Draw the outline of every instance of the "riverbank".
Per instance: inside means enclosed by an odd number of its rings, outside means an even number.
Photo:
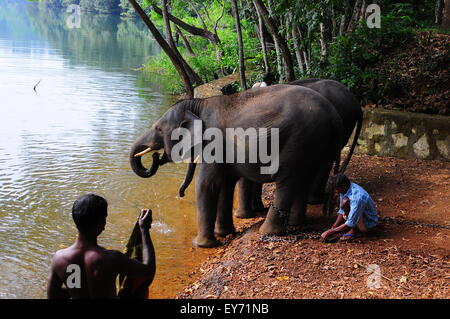
[[[333,223],[335,216],[322,216],[320,205],[310,205],[307,210],[308,222],[300,236],[281,237],[263,241],[258,233],[263,217],[246,220],[236,220],[237,233],[234,239],[228,238],[223,246],[214,250],[206,262],[190,275],[197,280],[178,294],[176,298],[448,298],[450,294],[448,286],[448,277],[450,229],[428,227],[423,225],[382,222],[378,230],[373,236],[348,243],[323,244],[316,237]],[[450,226],[448,204],[450,200],[450,162],[407,160],[355,154],[347,170],[350,178],[368,190],[376,202],[381,217],[392,217],[396,220]],[[380,288],[368,287],[367,282],[375,274],[365,268],[370,265],[381,270]],[[270,205],[273,195],[273,185],[267,184],[264,188],[263,198],[266,206]]]
[[[450,200],[450,162],[413,160],[355,154],[347,171],[351,179],[365,188],[376,201],[381,217],[388,217],[400,222],[383,221],[376,235],[349,243],[323,244],[316,238],[333,223],[335,216],[327,217],[321,215],[321,205],[308,206],[308,222],[300,236],[261,240],[258,229],[265,217],[234,221],[238,231],[235,237],[226,239],[222,247],[210,250],[211,254],[207,261],[189,276],[196,281],[178,294],[176,298],[449,298],[448,275],[450,237],[448,207]],[[374,67],[382,70],[393,79],[400,78],[397,88],[385,93],[391,103],[383,105],[367,105],[366,111],[382,113],[403,113],[402,117],[428,117],[422,113],[449,114],[448,95],[448,68],[435,67],[448,63],[450,35],[421,32],[413,41],[389,54],[389,59]],[[406,157],[409,144],[401,141],[409,140],[413,155],[419,155],[422,148],[423,132],[414,127],[407,127],[414,136],[410,138],[396,131],[390,131],[393,135],[380,134],[364,127],[363,135],[376,136],[371,154],[376,155]],[[196,89],[196,98],[222,94],[221,88],[238,80],[235,75],[211,82]],[[365,268],[370,265],[378,265],[382,276],[380,288],[369,288],[366,281],[374,275]],[[264,186],[264,203],[268,208],[273,198],[273,184]],[[404,153],[397,155],[382,148],[388,144]],[[432,128],[427,140],[442,132]],[[366,153],[367,140],[356,149]],[[390,119],[387,123],[391,129],[400,127]],[[432,228],[422,224],[437,224],[448,228]],[[441,150],[439,145],[448,147],[437,138],[435,148]],[[444,159],[447,153],[446,148],[437,158]],[[380,132],[386,130],[375,121]],[[385,136],[391,139],[390,143],[385,143]]]

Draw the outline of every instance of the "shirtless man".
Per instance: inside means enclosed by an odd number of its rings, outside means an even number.
[[[129,258],[119,251],[105,249],[97,244],[97,238],[105,228],[107,213],[107,203],[105,199],[92,193],[80,197],[73,203],[72,216],[78,230],[78,237],[74,244],[68,248],[57,251],[53,258],[47,289],[47,295],[49,299],[58,298],[88,299],[101,298],[117,298],[116,289],[116,278],[120,273],[130,277],[143,277],[153,279],[155,272],[155,254],[149,231],[152,221],[152,212],[148,209],[142,209],[138,220],[142,238],[142,263],[134,259]],[[78,280],[73,276],[80,276]]]

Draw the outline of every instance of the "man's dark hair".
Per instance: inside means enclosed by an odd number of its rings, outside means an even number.
[[[346,186],[350,186],[350,181],[347,176],[341,173],[337,173],[333,178],[334,180],[334,187]]]
[[[93,194],[89,194],[79,197],[74,203],[72,209],[72,217],[76,225],[77,229],[81,232],[85,232],[90,231],[97,221],[102,218],[106,218],[107,214],[107,201],[103,197]]]
[[[273,75],[269,72],[264,75],[263,80],[268,86],[272,85],[272,84],[274,80],[274,79]]]

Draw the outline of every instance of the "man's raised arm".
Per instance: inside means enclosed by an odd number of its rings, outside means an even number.
[[[151,227],[152,219],[152,211],[149,209],[142,209],[139,218],[139,225],[141,233],[142,241],[142,253],[143,259],[142,264],[148,265],[148,269],[151,275],[149,276],[153,280],[156,270],[155,253],[152,241],[150,235],[149,231]]]
[[[119,271],[120,273],[130,277],[144,277],[154,279],[156,268],[155,253],[149,230],[151,228],[152,218],[152,211],[149,209],[142,209],[138,220],[142,241],[142,262],[137,261],[139,260],[129,258],[118,251],[116,256],[119,257],[118,263],[120,268]]]

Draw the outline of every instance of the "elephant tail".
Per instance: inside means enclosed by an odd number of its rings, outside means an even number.
[[[190,162],[188,165],[188,170],[187,170],[185,178],[182,184],[179,189],[179,197],[184,197],[185,195],[185,191],[188,187],[192,181],[195,172],[196,166],[196,162]]]
[[[348,154],[341,167],[340,167],[340,151],[338,152],[338,156],[335,162],[334,170],[334,174],[341,173],[343,174],[348,165],[353,154],[355,148],[361,131],[363,119],[363,113],[361,112],[357,121],[356,131],[355,132],[354,139],[351,146]],[[330,191],[326,202],[323,208],[323,215],[331,215],[333,211],[335,205],[333,193],[335,188],[333,179],[331,188],[332,187],[333,191]]]
[[[349,152],[340,169],[339,172],[343,174],[345,171],[350,161],[357,144],[358,139],[361,131],[363,119],[363,114],[361,110],[357,123],[356,129],[353,142],[350,148]]]
[[[322,211],[323,215],[332,215],[335,204],[334,199],[334,191],[329,191],[329,193],[322,208]],[[339,150],[335,159],[333,173],[336,174],[339,172],[340,164],[341,150]]]

